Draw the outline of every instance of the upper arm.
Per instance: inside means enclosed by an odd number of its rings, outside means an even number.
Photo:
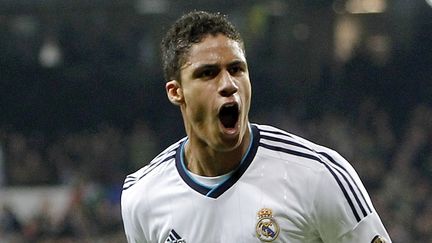
[[[141,217],[145,217],[145,215],[140,213],[136,213],[141,209],[137,206],[140,205],[135,199],[134,201],[133,195],[131,195],[130,191],[123,191],[121,198],[121,211],[123,224],[125,233],[128,243],[132,243],[143,242],[143,243],[148,242],[142,229],[140,222],[144,219],[136,217],[139,215]]]
[[[377,234],[383,237],[390,243],[390,239],[378,215],[373,207],[368,194],[360,179],[352,166],[338,154],[329,152],[323,154],[323,165],[326,167],[318,181],[314,204],[317,228],[323,241],[326,242],[363,242],[370,243]]]
[[[338,238],[337,240],[331,242],[361,242],[372,243],[375,238],[381,237],[387,241],[384,242],[388,243],[392,241],[391,240],[387,232],[382,224],[380,219],[377,213],[373,212],[366,217],[360,222],[354,228]]]

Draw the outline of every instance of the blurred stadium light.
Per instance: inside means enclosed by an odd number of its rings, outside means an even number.
[[[43,44],[42,45],[39,54],[39,61],[42,67],[44,67],[51,68],[59,65],[62,61],[62,54],[58,41],[56,40],[52,37],[47,37]]]
[[[387,0],[335,0],[333,3],[333,8],[335,12],[339,14],[343,13],[358,14],[372,14],[381,13],[385,12],[388,6]]]
[[[386,0],[348,0],[345,5],[346,10],[350,13],[355,14],[362,14],[377,13],[381,13],[385,11],[387,7],[387,3]]]
[[[164,13],[168,11],[168,2],[165,0],[137,0],[135,4],[136,9],[138,13],[143,14],[159,14]]]

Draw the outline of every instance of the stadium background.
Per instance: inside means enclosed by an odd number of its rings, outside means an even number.
[[[124,176],[141,167],[162,149],[184,135],[180,112],[166,100],[159,58],[159,43],[167,26],[181,14],[193,9],[219,11],[227,14],[244,35],[253,89],[251,120],[258,123],[270,123],[337,150],[354,165],[365,184],[394,242],[432,242],[432,1],[426,0],[246,0],[242,1],[108,0],[0,0],[0,242],[125,242],[119,210],[119,197]]]

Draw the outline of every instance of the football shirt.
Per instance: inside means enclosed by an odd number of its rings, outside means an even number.
[[[187,170],[184,161],[184,146],[188,139],[184,138],[169,147],[155,158],[146,166],[126,177],[122,194],[122,214],[126,236],[129,242],[152,242],[223,243],[284,242],[288,243],[321,242],[337,243],[356,242],[391,242],[389,237],[363,185],[353,167],[337,152],[271,126],[250,124],[251,135],[250,145],[239,166],[229,174],[215,180],[218,183],[205,183]]]

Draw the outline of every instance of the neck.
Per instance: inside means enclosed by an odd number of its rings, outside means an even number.
[[[212,177],[222,175],[228,173],[233,170],[239,166],[244,156],[247,152],[251,139],[251,135],[248,128],[239,146],[232,150],[228,151],[218,151],[213,149],[205,144],[199,143],[199,141],[189,141],[185,146],[185,159],[186,167],[193,173],[198,175]]]

